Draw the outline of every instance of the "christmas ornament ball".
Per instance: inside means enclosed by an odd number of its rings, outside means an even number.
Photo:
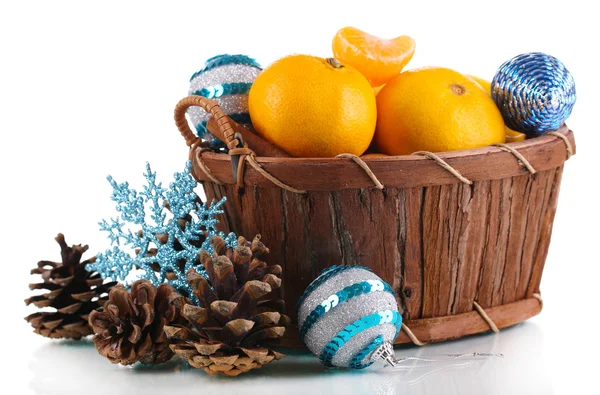
[[[385,343],[393,343],[402,325],[402,316],[397,304],[394,291],[390,286],[367,268],[359,266],[333,266],[324,270],[309,286],[299,301],[297,309],[299,330],[301,338],[312,353],[319,357],[326,366],[348,367],[358,369],[364,368],[372,364],[371,355],[375,349]]]
[[[558,129],[570,115],[576,99],[576,93],[574,79],[561,61],[552,56],[537,52],[518,55],[502,64],[496,73],[491,84],[491,94],[502,114],[506,125],[512,129],[530,136],[537,136]]]
[[[191,76],[188,95],[199,95],[215,101],[232,120],[246,126],[252,125],[248,111],[248,93],[253,82],[262,69],[255,59],[244,55],[234,55],[224,54],[215,56],[207,60],[203,68]],[[223,143],[207,131],[206,126],[210,115],[198,107],[192,107],[187,110],[191,120],[196,129],[198,136],[207,141],[212,148],[225,147]]]

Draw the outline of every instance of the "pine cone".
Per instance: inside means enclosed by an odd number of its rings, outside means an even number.
[[[47,261],[40,261],[37,268],[31,270],[31,274],[41,274],[43,283],[33,283],[29,285],[31,290],[45,289],[51,292],[30,297],[24,300],[27,305],[32,304],[40,308],[51,307],[56,311],[37,312],[24,318],[34,327],[34,332],[49,338],[64,338],[79,339],[92,333],[91,329],[88,324],[88,316],[92,311],[101,306],[107,298],[106,294],[116,282],[105,283],[98,273],[90,273],[84,268],[87,264],[95,261],[95,257],[81,262],[81,258],[84,252],[88,250],[88,246],[74,245],[70,247],[66,244],[63,234],[59,234],[55,239],[61,247],[62,262],[58,263]]]
[[[163,329],[166,324],[176,324],[179,319],[179,312],[169,301],[177,292],[169,284],[161,284],[157,289],[149,280],[139,280],[132,284],[130,293],[123,285],[116,285],[111,291],[102,311],[95,311],[90,314],[89,323],[95,333],[93,340],[99,353],[107,358],[113,363],[128,365],[139,361],[144,364],[158,364],[168,361],[173,355]]]
[[[189,323],[189,327],[178,325],[165,327],[165,331],[172,344],[172,350],[195,367],[204,369],[207,373],[235,376],[285,356],[268,348],[273,345],[273,340],[283,336],[286,326],[291,321],[284,314],[285,303],[279,297],[281,265],[268,265],[260,258],[269,251],[260,240],[260,235],[256,235],[250,246],[245,238],[239,237],[236,249],[227,248],[223,239],[216,236],[210,240],[215,252],[211,257],[204,249],[200,255],[200,259],[208,273],[209,281],[193,270],[188,271],[187,279],[202,307],[194,306],[181,296],[172,299],[172,303],[179,307],[182,315]]]

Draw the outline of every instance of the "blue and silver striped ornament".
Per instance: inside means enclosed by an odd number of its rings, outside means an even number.
[[[231,55],[226,54],[213,57],[207,60],[203,68],[191,76],[188,95],[198,95],[214,100],[229,117],[242,125],[249,126],[251,122],[248,110],[248,93],[253,82],[263,68],[255,60],[245,55]],[[209,116],[205,111],[197,107],[192,107],[187,110],[191,120],[196,129],[197,135],[207,141],[212,148],[223,148],[225,145],[213,135],[209,133],[206,127]]]
[[[570,115],[576,99],[575,80],[560,60],[552,56],[538,52],[518,55],[501,65],[494,77],[491,84],[491,94],[502,114],[506,125],[510,128],[531,136],[537,136],[558,129]]]
[[[390,286],[367,268],[359,266],[333,266],[324,270],[309,286],[299,300],[297,310],[300,335],[307,347],[327,366],[349,367],[356,369],[366,368],[374,362],[373,353],[380,346],[393,343],[399,332],[402,324],[402,316],[397,304],[394,291]]]

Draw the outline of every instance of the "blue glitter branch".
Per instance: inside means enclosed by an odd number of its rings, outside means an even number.
[[[174,174],[174,181],[170,183],[168,189],[163,188],[161,183],[157,183],[155,174],[148,163],[144,175],[147,183],[139,193],[126,182],[118,183],[111,177],[106,177],[113,188],[112,198],[121,217],[99,222],[100,230],[108,233],[112,248],[98,254],[95,262],[87,265],[86,270],[98,272],[102,277],[124,282],[133,270],[140,269],[144,272],[137,277],[149,280],[156,286],[166,282],[184,293],[197,305],[198,302],[184,276],[192,268],[204,275],[205,271],[197,258],[202,248],[212,254],[212,248],[209,243],[210,238],[216,235],[223,237],[227,245],[233,247],[237,246],[237,237],[232,233],[226,235],[215,228],[218,222],[215,216],[223,213],[222,207],[227,198],[211,204],[202,203],[194,191],[197,185],[190,172],[192,163],[188,161],[183,172]],[[134,224],[141,227],[140,231],[133,232],[125,226],[129,224]],[[180,225],[180,219],[185,219],[185,226]],[[201,239],[203,241],[200,247],[195,247]],[[172,217],[167,215],[168,211],[172,212]]]

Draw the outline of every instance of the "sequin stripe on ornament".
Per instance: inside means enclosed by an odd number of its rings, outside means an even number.
[[[244,65],[255,67],[262,70],[262,68],[256,60],[245,55],[228,55],[218,55],[208,59],[205,63],[205,66],[200,70],[193,74],[191,78],[190,77],[190,82],[199,75],[207,71],[223,65],[235,64]]]
[[[391,324],[395,324],[397,333],[399,332],[402,322],[402,317],[397,311],[389,310],[383,310],[364,317],[347,326],[334,337],[323,349],[319,357],[324,364],[329,367],[333,366],[331,363],[337,352],[351,339],[358,334],[374,326],[390,323]]]
[[[366,280],[359,283],[353,284],[346,287],[327,298],[313,309],[306,318],[303,323],[300,332],[301,339],[304,340],[307,333],[312,327],[322,316],[342,303],[346,302],[357,296],[375,292],[387,292],[395,296],[395,293],[391,286],[385,282],[380,280]]]
[[[328,268],[324,269],[321,273],[307,288],[304,293],[300,298],[297,303],[297,309],[301,306],[304,301],[312,292],[323,284],[328,280],[334,276],[339,273],[347,270],[357,268],[354,266],[341,266],[335,265]],[[370,269],[363,267],[359,268],[370,271]]]
[[[231,83],[226,83],[202,88],[201,90],[196,90],[191,94],[204,97],[211,99],[220,97],[224,95],[243,94],[247,94],[252,86],[252,82],[233,82]]]
[[[365,358],[369,356],[372,352],[384,343],[383,335],[378,335],[375,339],[356,354],[353,357],[349,364],[349,367],[355,369],[363,369],[369,367],[376,361],[372,360],[365,363],[363,362]]]

